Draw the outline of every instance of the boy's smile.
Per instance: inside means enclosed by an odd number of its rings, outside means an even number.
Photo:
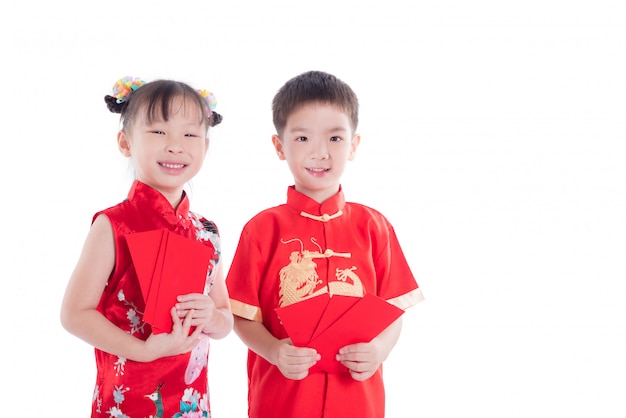
[[[353,133],[348,115],[337,106],[318,102],[312,102],[304,105],[289,115],[286,126],[280,136],[274,135],[272,139],[278,155],[281,160],[286,160],[294,178],[296,190],[321,203],[336,193],[339,189],[341,178],[346,166],[346,162],[353,159],[361,137]]]

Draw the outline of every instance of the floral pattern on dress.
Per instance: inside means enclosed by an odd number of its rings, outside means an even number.
[[[157,385],[147,389],[144,380],[140,386],[136,377],[137,364],[125,358],[104,353],[97,365],[104,366],[99,372],[92,399],[94,416],[106,418],[172,418],[193,418],[198,417],[211,418],[208,388],[205,381],[209,346],[209,338],[199,341],[187,360],[187,368],[181,370],[180,383],[177,376],[166,377]],[[140,294],[134,280],[123,282],[115,281],[135,274],[133,269],[122,269],[108,282],[112,284],[112,291],[107,295],[112,319],[114,323],[131,335],[143,340],[147,338],[151,326],[143,321],[144,311]],[[221,244],[218,230],[214,223],[199,215],[188,210],[188,203],[184,200],[178,209],[178,218],[172,223],[167,214],[163,214],[165,222],[155,222],[154,228],[166,228],[185,237],[213,247],[214,255],[207,265],[204,293],[208,294],[216,278],[221,254]],[[161,195],[144,185],[138,184],[129,195],[131,200],[101,212],[107,214],[122,234],[143,229],[143,221],[147,212],[153,212],[161,206],[171,209]],[[143,409],[138,399],[150,399],[154,404],[152,410],[138,412]],[[121,252],[119,265],[124,266],[130,259],[127,253]],[[169,390],[162,398],[160,390],[166,384]],[[100,376],[105,376],[104,380],[100,382]]]
[[[200,393],[192,388],[187,388],[184,392],[180,405],[180,412],[176,413],[172,418],[210,418],[208,398],[207,394],[205,394],[200,397]]]

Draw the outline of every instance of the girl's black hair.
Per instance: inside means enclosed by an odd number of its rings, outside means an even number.
[[[222,115],[214,111],[210,111],[208,104],[197,91],[187,84],[182,82],[171,80],[156,80],[143,85],[135,91],[121,103],[114,97],[110,95],[106,95],[104,99],[108,109],[113,113],[117,113],[121,115],[122,123],[122,130],[127,130],[134,121],[139,110],[145,108],[145,113],[149,122],[159,119],[168,120],[171,110],[171,103],[173,99],[179,96],[197,103],[198,108],[202,110],[201,114],[206,115],[210,113],[210,117],[204,117],[203,123],[207,123],[207,128],[215,126],[222,122],[223,118]]]

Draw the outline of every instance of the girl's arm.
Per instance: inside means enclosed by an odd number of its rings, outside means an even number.
[[[225,277],[223,269],[223,261],[219,262],[217,276],[209,295],[213,302],[217,311],[213,318],[213,320],[205,330],[205,331],[212,339],[221,339],[228,335],[233,328],[234,319],[231,311],[228,291],[225,282]]]
[[[94,221],[85,241],[80,257],[67,286],[61,309],[61,323],[67,331],[95,347],[106,352],[136,361],[147,362],[161,357],[190,351],[197,342],[197,334],[187,337],[191,320],[180,321],[173,310],[174,328],[171,334],[152,335],[144,342],[119,328],[96,310],[108,279],[115,265],[115,247],[113,231],[109,219],[101,214]]]
[[[277,366],[283,375],[288,378],[296,380],[300,380],[306,377],[310,368],[321,358],[315,349],[310,348],[293,346],[289,339],[280,340],[274,337],[265,327],[263,323],[249,320],[236,316],[234,318],[234,329],[236,333],[244,343],[253,351],[272,364]]]

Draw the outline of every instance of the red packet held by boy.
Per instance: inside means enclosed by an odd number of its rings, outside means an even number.
[[[153,333],[169,333],[173,325],[170,310],[177,303],[176,296],[191,293],[202,293],[205,285],[208,266],[213,253],[211,247],[200,243],[164,229],[158,229],[142,232],[127,234],[126,239],[137,274],[145,303],[144,320],[152,326]]]
[[[315,348],[322,357],[309,371],[339,372],[348,370],[334,358],[341,347],[351,344],[370,341],[405,312],[403,310],[372,294],[367,294],[362,297],[323,294],[291,305],[275,309],[289,336],[296,346],[303,346]]]

